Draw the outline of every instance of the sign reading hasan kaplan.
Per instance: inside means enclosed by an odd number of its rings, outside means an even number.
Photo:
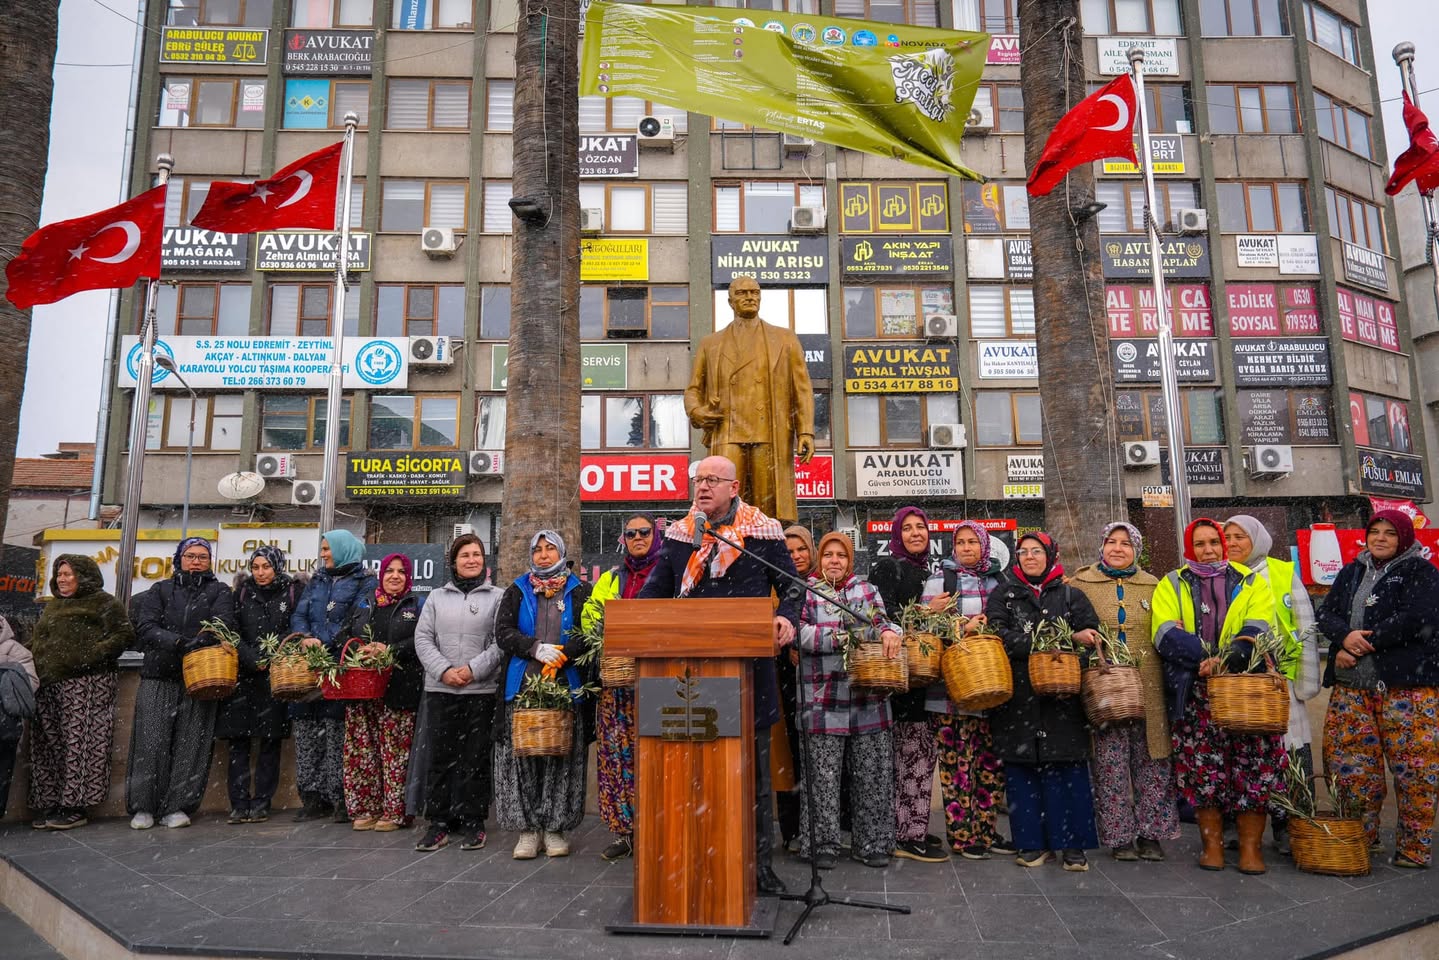
[[[367,497],[464,497],[466,482],[466,460],[460,453],[424,453],[362,452],[348,454],[346,473],[346,495],[352,499]]]
[[[854,345],[844,347],[844,388],[847,393],[890,393],[953,392],[958,390],[959,374],[957,348],[947,343],[907,346]]]
[[[753,276],[761,284],[805,285],[826,284],[829,279],[826,238],[820,237],[801,238],[777,235],[745,237],[714,236],[712,240],[712,283],[717,287],[726,287],[739,275]]]
[[[1149,239],[1141,235],[1109,235],[1102,239],[1103,274],[1107,278],[1148,278],[1152,276]],[[1161,264],[1165,277],[1186,278],[1206,278],[1210,276],[1208,237],[1184,237],[1162,239]]]

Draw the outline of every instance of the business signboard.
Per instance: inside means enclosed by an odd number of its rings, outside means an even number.
[[[1114,378],[1117,383],[1158,383],[1161,376],[1158,339],[1126,340],[1110,340]],[[1174,340],[1174,361],[1178,380],[1182,382],[1211,382],[1217,378],[1215,358],[1215,341],[1199,339]]]
[[[368,76],[372,73],[373,30],[288,29],[284,34],[284,52],[282,62],[282,72],[287,75]]]
[[[257,251],[255,269],[261,271],[334,272],[336,268],[341,234],[330,232],[298,232],[282,231],[257,233]],[[371,267],[371,234],[352,231],[349,235],[349,251],[346,265],[349,272],[369,271]]]
[[[638,176],[640,160],[636,134],[605,135],[581,135],[579,146],[579,176],[583,178],[632,178]]]
[[[727,287],[738,275],[754,276],[761,285],[821,285],[829,282],[828,243],[824,237],[777,236],[716,236],[711,239],[712,282],[715,287]]]
[[[958,390],[959,376],[958,348],[948,342],[899,346],[881,345],[845,345],[844,350],[845,393],[890,393],[953,392]]]
[[[217,232],[185,227],[166,227],[162,235],[162,270],[244,271],[248,265],[249,235]]]
[[[795,476],[797,500],[834,500],[833,456],[816,454],[807,464],[795,459]]]
[[[1344,278],[1348,281],[1358,283],[1387,292],[1388,288],[1387,262],[1383,253],[1356,245],[1348,241],[1342,241],[1342,261]]]
[[[1323,338],[1286,338],[1264,339],[1236,338],[1232,342],[1234,381],[1237,387],[1298,386],[1326,386],[1333,382],[1327,339]]]
[[[592,282],[621,281],[647,281],[649,277],[649,240],[645,238],[626,239],[608,238],[582,238],[580,242],[580,280]]]
[[[170,357],[189,386],[197,390],[323,390],[327,388],[333,346],[330,338],[271,337],[211,337],[163,336],[156,341],[156,352]],[[408,384],[409,338],[375,338],[345,337],[343,344],[343,388],[348,389],[404,389]],[[122,337],[121,349],[124,360],[117,375],[117,387],[128,389],[136,387],[140,350],[139,337],[132,335]],[[169,371],[158,367],[151,376],[153,389],[185,389]]]
[[[388,498],[464,498],[467,479],[466,458],[459,452],[409,452],[380,451],[376,452],[352,452],[347,455],[345,487],[346,495],[352,499],[383,497]]]
[[[1425,478],[1425,462],[1420,458],[1361,448],[1358,452],[1360,489],[1365,492],[1382,496],[1424,500],[1427,495],[1427,486]]]
[[[266,63],[269,31],[265,29],[203,26],[192,27],[168,26],[162,29],[159,62],[163,64],[231,64],[262,65]]]
[[[952,237],[923,238],[919,237],[893,238],[879,237],[844,237],[841,241],[841,259],[843,272],[848,275],[877,276],[950,276],[954,267]]]
[[[1032,378],[1038,377],[1037,344],[1034,340],[981,340],[977,342],[978,360],[978,375],[981,379]]]
[[[628,346],[624,344],[596,344],[584,343],[580,348],[582,380],[581,385],[583,390],[627,390],[627,356]],[[504,391],[507,387],[508,344],[495,344],[492,349],[491,376],[490,390]]]
[[[902,452],[856,452],[854,456],[856,480],[856,495],[861,498],[911,498],[933,496],[958,496],[963,494],[963,478],[960,452],[947,450],[918,450]]]
[[[1152,277],[1150,243],[1145,236],[1137,234],[1105,235],[1100,244],[1104,277],[1115,279],[1148,278]],[[1166,277],[1185,279],[1210,277],[1209,240],[1203,236],[1167,238],[1161,239],[1161,266]]]
[[[584,502],[682,501],[688,499],[688,457],[684,455],[620,455],[585,455],[581,456],[579,482],[580,500]]]

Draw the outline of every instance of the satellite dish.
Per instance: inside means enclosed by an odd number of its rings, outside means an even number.
[[[260,474],[249,471],[242,471],[228,474],[219,479],[217,486],[218,493],[225,498],[237,501],[250,499],[257,496],[264,490],[266,483],[264,479]]]

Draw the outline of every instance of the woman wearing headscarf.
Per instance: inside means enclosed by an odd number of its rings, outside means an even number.
[[[412,591],[412,565],[408,556],[394,552],[383,558],[379,568],[379,585],[374,594],[374,607],[370,621],[370,640],[360,646],[361,652],[378,655],[388,648],[396,660],[382,698],[350,702],[345,707],[343,759],[344,801],[355,831],[391,832],[400,828],[405,817],[405,782],[415,725],[415,712],[422,680],[415,654],[414,637],[423,599]]]
[[[532,860],[542,847],[549,858],[569,855],[567,832],[580,824],[584,814],[588,740],[582,705],[583,678],[571,662],[586,652],[578,630],[578,616],[590,594],[590,587],[568,571],[565,542],[557,531],[543,528],[530,541],[531,568],[505,589],[495,621],[497,643],[509,657],[503,672],[504,711],[495,740],[494,767],[499,821],[504,828],[521,831],[512,857]],[[511,727],[515,701],[528,677],[539,675],[547,667],[570,688],[575,719],[569,756],[518,758],[513,753]]]
[[[51,829],[70,829],[87,823],[86,808],[101,804],[108,795],[118,681],[117,657],[135,644],[135,633],[123,605],[103,588],[103,577],[96,563],[85,555],[65,554],[54,559],[50,584],[51,599],[46,603],[30,639],[33,664],[40,683],[29,741],[30,773],[29,806],[36,814],[33,827]]]
[[[777,724],[771,728],[771,758],[776,757],[778,750],[774,737],[785,736],[792,764],[798,764],[799,750],[796,722],[796,671],[798,664],[798,651],[792,646],[776,654],[775,665],[781,704],[782,732]],[[798,852],[801,805],[801,792],[796,775],[794,789],[775,790],[777,816],[785,848],[791,852]],[[784,528],[786,546],[800,578],[810,578],[817,568],[815,546],[811,532],[803,525],[795,524]]]
[[[144,654],[135,708],[126,783],[126,801],[133,829],[150,829],[157,820],[168,828],[186,827],[203,799],[212,752],[217,702],[189,698],[183,680],[182,661],[185,654],[213,641],[199,634],[204,620],[217,619],[232,630],[236,627],[233,592],[212,573],[212,547],[206,539],[189,536],[177,545],[172,578],[157,583],[131,600],[131,618],[135,626],[137,648]]]
[[[288,705],[272,698],[267,670],[257,662],[263,657],[259,642],[268,635],[284,636],[290,633],[289,622],[303,590],[286,571],[286,556],[277,546],[263,545],[251,554],[248,572],[234,592],[239,637],[239,677],[235,692],[218,706],[214,738],[227,741],[229,758],[227,779],[230,805],[229,824],[254,823],[268,821],[271,801],[279,783],[282,743],[289,736]],[[258,739],[252,780],[251,754]]]
[[[947,857],[942,840],[927,833],[931,807],[933,774],[936,761],[936,744],[925,705],[926,691],[918,689],[890,697],[895,768],[896,857],[928,862],[943,862]],[[928,516],[917,506],[901,506],[893,518],[887,556],[879,559],[871,566],[870,579],[884,601],[889,621],[899,623],[904,606],[921,598],[930,571]]]
[[[1098,561],[1076,572],[1071,583],[1089,598],[1098,617],[1120,642],[1140,659],[1144,712],[1143,720],[1096,730],[1094,738],[1094,773],[1099,843],[1120,861],[1162,861],[1165,857],[1161,841],[1179,837],[1177,802],[1169,757],[1172,749],[1164,696],[1163,671],[1152,645],[1151,615],[1153,595],[1159,580],[1138,566],[1144,542],[1137,528],[1126,522],[1114,522],[1103,528]]]
[[[1287,760],[1282,736],[1230,734],[1213,723],[1206,682],[1219,665],[1218,647],[1232,644],[1226,666],[1231,670],[1244,671],[1253,645],[1236,637],[1257,635],[1274,628],[1273,596],[1267,584],[1245,567],[1229,561],[1221,524],[1207,517],[1191,521],[1184,534],[1186,564],[1163,577],[1152,599],[1152,636],[1164,670],[1173,745],[1173,764],[1178,795],[1195,808],[1203,846],[1198,865],[1207,870],[1223,870],[1223,820],[1226,813],[1235,816],[1239,839],[1238,870],[1249,875],[1266,872],[1260,847],[1267,803],[1274,792],[1282,789]]]
[[[1386,790],[1384,768],[1386,761],[1394,780],[1398,812],[1394,866],[1423,869],[1430,865],[1439,768],[1439,584],[1439,573],[1416,541],[1412,520],[1400,510],[1375,511],[1366,529],[1366,548],[1341,570],[1318,612],[1318,626],[1331,644],[1324,685],[1332,687],[1324,728],[1325,764],[1351,799],[1361,802],[1370,848],[1379,847],[1378,821]]]
[[[33,724],[35,697],[39,684],[31,651],[19,642],[9,621],[0,615],[0,821],[4,818],[20,743],[27,718]],[[46,817],[42,816],[33,824],[37,828],[46,828]],[[85,820],[82,808],[80,820]],[[82,825],[79,820],[73,826]]]
[[[603,860],[612,861],[627,858],[633,854],[635,694],[633,687],[605,687],[597,697],[596,716],[598,805],[601,818],[614,836],[614,840],[601,853]],[[626,519],[620,541],[625,560],[598,578],[582,611],[581,622],[588,630],[603,619],[605,604],[611,599],[634,599],[657,562],[662,545],[655,516],[648,513],[637,513]]]
[[[949,848],[969,860],[989,859],[992,853],[1013,854],[1015,849],[997,832],[996,809],[1004,789],[1003,763],[995,752],[989,721],[983,711],[962,711],[950,699],[942,680],[927,689],[926,704],[937,751],[941,794]],[[964,633],[974,633],[984,624],[987,600],[1005,576],[999,560],[992,555],[993,542],[983,525],[973,520],[963,520],[953,534],[952,556],[943,561],[940,572],[926,583],[922,597],[934,611],[949,610],[967,619]]]
[[[990,594],[985,611],[990,628],[1002,638],[1013,669],[1013,696],[989,713],[996,750],[1004,762],[1010,824],[1019,866],[1039,867],[1052,858],[1052,850],[1062,850],[1062,866],[1066,871],[1083,872],[1089,868],[1084,850],[1098,846],[1088,765],[1089,739],[1086,718],[1079,697],[1038,696],[1030,683],[1028,671],[1032,627],[1063,618],[1074,631],[1074,640],[1092,648],[1097,641],[1098,618],[1086,594],[1066,584],[1056,542],[1046,533],[1037,531],[1021,535],[1016,547],[1016,561],[1008,579]]]
[[[1318,694],[1321,684],[1321,671],[1313,607],[1294,562],[1269,557],[1273,544],[1271,535],[1257,519],[1248,515],[1237,515],[1225,521],[1226,548],[1230,559],[1245,566],[1266,581],[1273,597],[1275,625],[1283,634],[1288,652],[1283,670],[1289,681],[1290,704],[1288,729],[1284,738],[1285,748],[1300,759],[1306,778],[1312,777],[1311,730],[1305,702]],[[1286,812],[1272,803],[1269,810],[1276,847],[1283,856],[1290,853]]]
[[[888,697],[852,687],[845,664],[845,635],[854,619],[839,606],[808,592],[803,603],[798,643],[803,652],[797,717],[809,756],[806,774],[814,777],[803,799],[799,836],[801,857],[813,857],[821,869],[834,868],[840,848],[840,771],[846,771],[851,785],[852,859],[871,867],[887,867],[894,845],[893,766]],[[819,574],[825,593],[868,617],[867,627],[882,641],[884,654],[894,659],[903,654],[899,630],[884,612],[882,598],[869,582],[853,573],[853,544],[845,534],[830,532],[819,543]]]
[[[363,543],[347,530],[337,529],[323,533],[316,570],[291,619],[291,631],[303,634],[305,647],[323,645],[337,661],[347,640],[361,636],[372,615],[379,580],[363,566]],[[333,816],[336,822],[348,822],[343,789],[344,703],[327,700],[292,705],[289,712],[294,724],[296,784],[304,806],[293,819],[303,821]]]

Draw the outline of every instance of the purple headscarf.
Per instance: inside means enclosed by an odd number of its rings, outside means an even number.
[[[904,506],[899,509],[893,518],[889,546],[891,556],[900,561],[906,562],[923,570],[927,570],[929,557],[928,549],[918,556],[909,553],[903,543],[901,532],[904,521],[911,515],[918,515],[925,523],[928,529],[928,516],[922,509],[916,506]]]
[[[954,560],[957,569],[963,570],[971,575],[982,576],[987,572],[991,557],[991,537],[988,531],[977,521],[970,519],[966,519],[957,524],[955,534],[960,528],[972,530],[976,535],[981,545],[981,556],[978,564],[972,568],[966,567],[960,563],[956,553]]]

